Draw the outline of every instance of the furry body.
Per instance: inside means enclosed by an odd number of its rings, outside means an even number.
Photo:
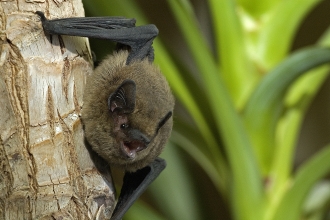
[[[94,150],[111,165],[119,166],[128,171],[133,172],[146,166],[152,162],[161,152],[165,145],[171,133],[173,121],[172,117],[166,119],[165,123],[158,129],[159,122],[170,112],[172,112],[174,107],[174,99],[166,80],[157,67],[156,67],[146,59],[139,61],[134,61],[127,65],[126,62],[128,56],[128,52],[123,50],[115,53],[109,56],[95,70],[93,74],[88,77],[84,97],[84,104],[82,112],[82,118],[85,128],[85,135],[87,140]],[[136,85],[135,107],[132,113],[127,114],[123,117],[117,116],[109,110],[108,101],[109,96],[127,79],[134,81]],[[122,119],[124,117],[131,129],[132,128],[139,131],[150,140],[146,148],[137,152],[134,158],[129,158],[123,152],[120,140],[124,138],[125,134],[123,133],[118,134],[120,129],[116,123]]]

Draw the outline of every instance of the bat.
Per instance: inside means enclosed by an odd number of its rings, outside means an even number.
[[[166,161],[158,157],[162,151],[171,133],[173,122],[174,99],[167,81],[158,68],[153,64],[154,54],[152,45],[154,38],[159,34],[156,25],[135,26],[135,19],[129,19],[121,17],[90,17],[70,18],[47,20],[43,12],[37,11],[45,32],[51,35],[70,35],[111,40],[117,43],[118,49],[106,58],[94,71],[92,75],[88,76],[83,98],[84,102],[81,115],[84,126],[85,137],[92,151],[100,157],[92,160],[103,160],[111,166],[116,166],[125,169],[122,189],[110,220],[120,219],[134,202],[166,166]],[[96,167],[101,174],[106,172],[102,163],[95,162]]]

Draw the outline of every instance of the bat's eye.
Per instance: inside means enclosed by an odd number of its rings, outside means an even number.
[[[127,129],[128,128],[128,124],[124,123],[120,125],[120,128],[123,129]]]

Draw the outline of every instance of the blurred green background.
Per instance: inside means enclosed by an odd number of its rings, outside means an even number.
[[[182,220],[207,219],[233,219],[250,220],[300,219],[313,220],[330,219],[330,184],[326,178],[330,170],[330,134],[330,95],[327,63],[330,59],[330,51],[326,49],[330,41],[330,37],[327,31],[330,23],[330,1],[302,0],[171,0],[165,1],[129,0],[83,0],[87,16],[123,16],[137,19],[137,25],[152,23],[158,27],[160,33],[154,44],[156,61],[167,78],[177,99],[174,117],[174,128],[170,142],[161,157],[167,160],[168,166],[162,174],[126,215],[124,219],[178,219]],[[111,52],[114,44],[104,41],[90,39],[91,47],[99,60]]]

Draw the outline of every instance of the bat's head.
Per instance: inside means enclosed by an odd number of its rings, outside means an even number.
[[[172,116],[174,105],[174,100],[167,82],[159,70],[147,60],[133,62],[128,65],[124,65],[128,54],[125,51],[111,56],[102,63],[88,79],[84,96],[84,105],[82,114],[82,118],[85,126],[85,134],[87,140],[95,151],[104,158],[112,165],[120,166],[129,171],[134,171],[143,167],[150,163],[160,154],[166,143],[171,133],[173,121]]]

